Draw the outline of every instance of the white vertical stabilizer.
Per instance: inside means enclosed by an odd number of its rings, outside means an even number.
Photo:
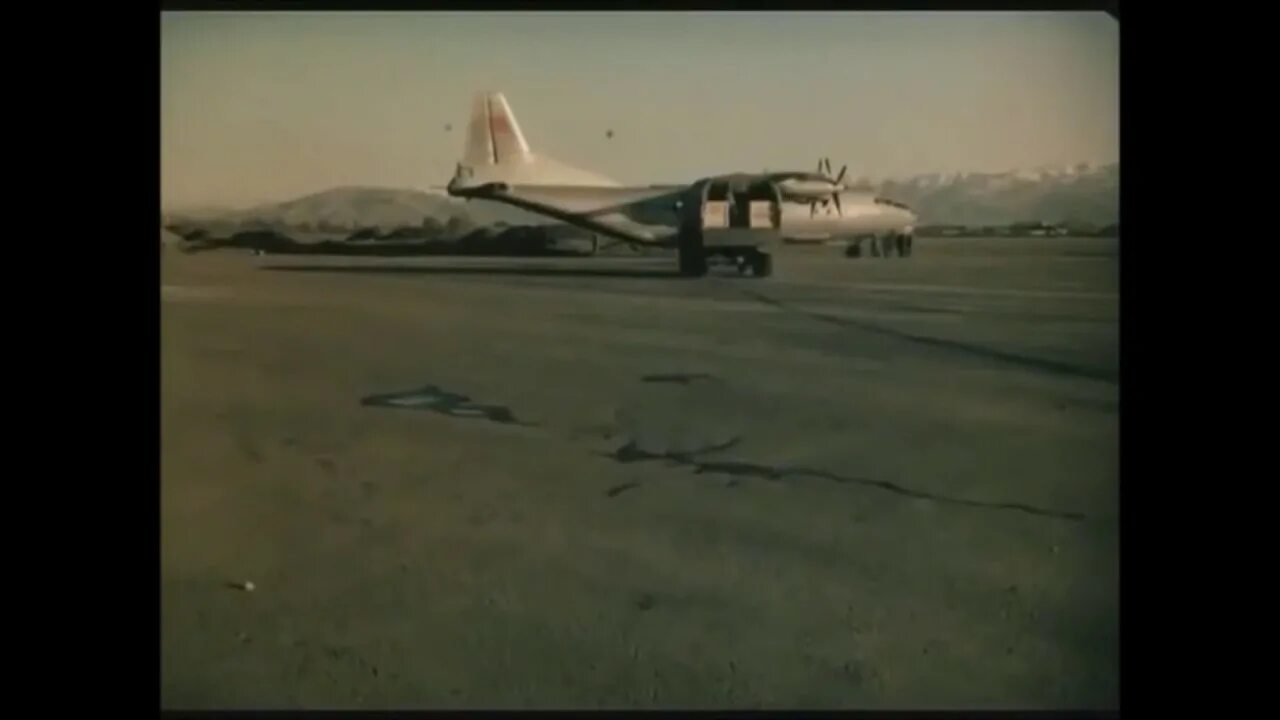
[[[504,95],[500,92],[478,93],[473,100],[463,158],[455,184],[459,186],[468,186],[496,182],[518,185],[537,185],[615,187],[619,184],[606,177],[561,163],[551,158],[532,153],[521,129]]]

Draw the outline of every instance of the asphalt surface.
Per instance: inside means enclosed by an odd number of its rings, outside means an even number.
[[[1118,703],[1119,262],[1117,241],[1091,239],[919,240],[911,259],[845,258],[829,247],[781,252],[772,279],[738,278],[725,267],[698,281],[674,276],[674,259],[374,259],[163,253],[162,270],[162,703],[164,707],[703,708],[1114,708]]]

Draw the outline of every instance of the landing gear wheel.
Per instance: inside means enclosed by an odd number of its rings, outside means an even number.
[[[912,254],[913,236],[909,234],[904,236],[904,246],[905,252],[904,256],[909,256]]]
[[[862,256],[862,240],[854,241],[847,245],[845,253],[846,257],[856,258]]]
[[[756,253],[750,260],[751,267],[754,277],[761,278],[769,277],[772,273],[772,259],[771,255],[764,253]]]

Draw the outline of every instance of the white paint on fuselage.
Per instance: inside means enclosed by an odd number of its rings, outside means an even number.
[[[916,219],[913,213],[890,205],[875,202],[875,196],[867,193],[845,191],[840,194],[841,210],[837,210],[834,202],[829,202],[825,208],[820,201],[812,212],[809,203],[784,202],[782,206],[781,230],[784,236],[791,236],[811,238],[824,237],[848,237],[862,235],[897,233],[909,233],[913,230]]]
[[[577,216],[630,233],[635,237],[655,239],[674,233],[689,203],[698,202],[698,185],[629,187],[620,185],[602,177],[547,158],[530,155],[521,159],[462,168],[452,183],[455,189],[483,186],[494,182],[508,186],[507,196]],[[824,207],[820,201],[811,215],[810,204],[785,201],[781,203],[781,236],[811,239],[845,240],[860,236],[911,233],[915,222],[915,216],[906,210],[876,201],[874,194],[846,190],[840,193],[841,212],[832,201]]]

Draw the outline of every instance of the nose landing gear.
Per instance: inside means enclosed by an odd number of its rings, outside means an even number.
[[[908,257],[912,255],[913,234],[894,234],[881,237],[874,236],[867,238],[871,257],[890,257],[896,252],[899,257]],[[862,245],[864,238],[857,238],[850,241],[846,246],[844,253],[846,257],[855,258],[861,257],[864,255]]]

